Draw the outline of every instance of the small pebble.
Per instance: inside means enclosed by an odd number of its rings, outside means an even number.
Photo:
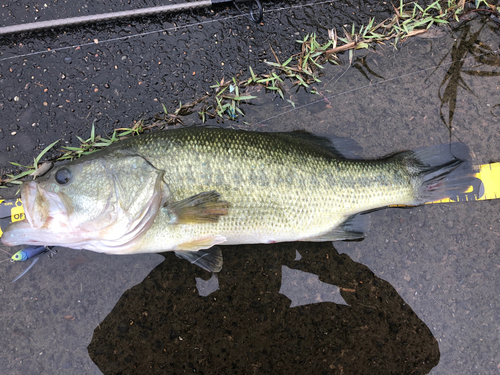
[[[64,62],[67,64],[71,64],[72,62],[72,58],[68,56],[69,57],[65,57],[64,59]]]

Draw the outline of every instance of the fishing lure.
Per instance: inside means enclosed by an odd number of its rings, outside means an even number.
[[[58,252],[53,250],[53,246],[29,246],[15,253],[11,258],[11,262],[25,261],[31,259],[33,259],[32,263],[19,275],[12,281],[12,283],[16,281],[26,274],[35,264],[39,259],[42,254],[48,253],[49,257],[51,257]]]
[[[232,120],[236,120],[238,116],[237,115],[234,109],[233,108],[229,108],[228,107],[227,112],[229,116]]]

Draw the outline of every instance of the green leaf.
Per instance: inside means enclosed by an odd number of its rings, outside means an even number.
[[[82,153],[82,155],[88,155],[96,152],[99,150],[93,150],[91,151],[87,151]]]
[[[240,101],[249,100],[257,98],[257,96],[253,96],[249,95],[250,96],[239,96],[232,98],[235,100]]]
[[[104,142],[98,142],[92,145],[94,147],[104,147],[109,146],[110,142],[105,140],[102,141]]]
[[[259,80],[258,79],[257,83],[269,83],[270,81],[274,81],[274,78],[264,78]]]
[[[252,67],[250,65],[249,69],[250,67],[250,72],[253,80],[255,81],[257,78],[253,71]]]
[[[19,174],[14,176],[10,175],[7,176],[13,176],[9,179],[14,180],[16,180],[29,175],[35,170],[34,168],[30,168],[29,170],[24,171]]]
[[[11,164],[15,166],[21,167],[24,168],[32,168],[32,166],[25,166],[15,162],[8,162]]]
[[[218,94],[217,92],[217,96],[220,96],[223,92],[227,90],[228,86],[225,86],[222,90],[219,90]]]
[[[300,81],[300,84],[306,87],[309,87],[309,85],[303,80],[301,76],[298,75],[296,78]]]
[[[367,30],[371,30],[373,26],[374,20],[376,19],[372,18],[371,18],[367,27]]]
[[[90,142],[91,140],[92,144],[95,140],[95,128],[94,123],[95,125],[95,119],[92,125],[91,132]]]
[[[59,140],[56,141],[46,147],[35,159],[35,164],[34,162],[35,167],[35,169],[42,156],[46,154],[53,146],[59,142]]]
[[[311,60],[314,65],[321,69],[323,69],[325,68],[321,65],[317,63],[313,60]]]
[[[282,65],[284,67],[286,66],[293,60],[293,56],[290,57],[290,58],[285,61]]]
[[[133,129],[129,129],[124,131],[120,133],[119,132],[119,137],[122,137],[130,134],[134,132],[134,130]]]
[[[217,88],[221,86],[219,82],[217,81],[216,80],[216,84],[209,87],[212,88]]]
[[[284,82],[283,81],[277,74],[273,72],[272,74],[275,80],[279,80],[280,82]]]

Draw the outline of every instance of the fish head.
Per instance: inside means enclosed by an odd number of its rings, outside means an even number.
[[[131,246],[135,239],[149,229],[162,204],[168,199],[169,191],[163,180],[163,171],[156,168],[141,156],[133,155],[106,156],[85,158],[56,167],[48,173],[34,181],[24,183],[20,191],[25,211],[25,220],[11,224],[2,237],[2,242],[11,246],[20,244],[35,245],[59,245],[67,247],[105,252],[110,252],[120,247]]]

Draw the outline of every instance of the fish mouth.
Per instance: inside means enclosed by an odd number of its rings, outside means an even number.
[[[59,231],[68,230],[68,209],[60,194],[48,191],[44,189],[38,184],[34,182],[29,182],[24,184],[21,192],[21,196],[25,209],[25,213],[26,219],[33,229],[49,229]]]
[[[23,244],[28,245],[50,245],[58,241],[58,238],[63,238],[68,236],[68,232],[70,232],[68,217],[68,209],[63,199],[59,194],[47,191],[42,188],[36,182],[28,182],[23,184],[21,191],[21,198],[23,203],[25,214],[25,219],[21,221],[10,224],[1,237],[1,242],[9,246],[14,246]]]
[[[25,243],[29,237],[26,233],[32,230],[31,225],[25,220],[24,220],[10,224],[0,239],[3,244],[9,246],[15,246],[20,245]]]
[[[69,197],[63,192],[54,192],[44,189],[43,183],[28,182],[23,184],[21,194],[25,212],[25,219],[11,224],[7,228],[1,238],[1,242],[9,246],[24,245],[62,246],[77,249],[86,249],[99,252],[110,253],[122,253],[133,250],[136,242],[152,225],[163,201],[163,196],[160,187],[163,179],[158,175],[151,195],[142,208],[133,213],[129,213],[126,209],[122,208],[120,202],[113,198],[116,194],[109,197],[104,210],[96,217],[84,223],[74,222],[71,217],[75,209]]]

